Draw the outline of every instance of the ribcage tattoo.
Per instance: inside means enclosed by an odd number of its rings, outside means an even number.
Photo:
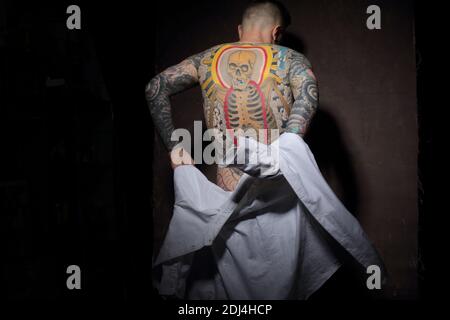
[[[261,129],[276,128],[276,122],[274,116],[267,107],[266,98],[261,93],[261,91],[256,83],[250,82],[247,88],[243,90],[238,90],[230,89],[225,102],[225,117],[228,117],[228,122],[229,128],[240,128],[244,130],[252,128],[256,130]]]

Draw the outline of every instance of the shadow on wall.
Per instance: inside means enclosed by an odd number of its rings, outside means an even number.
[[[325,178],[344,205],[353,215],[357,216],[360,195],[355,170],[354,170],[352,158],[344,141],[336,121],[331,114],[325,111],[327,107],[320,105],[312,121],[305,139],[314,155],[320,169]]]
[[[324,176],[345,206],[353,215],[357,216],[359,201],[359,190],[351,156],[345,143],[342,138],[337,122],[330,113],[324,110],[329,110],[330,106],[319,105],[317,112],[312,121],[305,139],[314,155],[321,171]],[[298,36],[290,32],[285,32],[279,44],[297,51],[307,56],[307,47],[303,40]]]

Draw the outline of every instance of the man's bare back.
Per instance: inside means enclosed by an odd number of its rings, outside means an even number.
[[[316,80],[308,60],[301,54],[291,49],[273,44],[235,42],[216,46],[190,57],[179,64],[169,68],[151,80],[147,88],[146,93],[153,119],[169,151],[177,143],[169,140],[173,129],[169,96],[199,83],[201,87],[204,100],[204,115],[208,128],[217,128],[221,133],[229,129],[253,129],[257,131],[263,129],[278,129],[280,134],[286,131],[303,135],[317,107],[318,96]],[[233,190],[243,173],[236,168],[218,166],[216,183],[225,190]],[[270,131],[263,130],[268,134],[263,135],[264,143],[271,143]]]

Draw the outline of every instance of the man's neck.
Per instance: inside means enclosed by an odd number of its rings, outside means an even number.
[[[260,34],[250,34],[248,35],[243,35],[241,39],[238,41],[241,43],[274,43],[267,38]]]

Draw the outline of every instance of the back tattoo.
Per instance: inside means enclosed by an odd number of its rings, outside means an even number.
[[[222,134],[238,129],[246,130],[253,129],[257,132],[263,128],[262,142],[269,143],[278,136],[271,137],[270,129],[278,129],[280,134],[284,132],[292,132],[303,136],[316,110],[318,102],[317,83],[309,62],[303,55],[289,48],[272,44],[230,43],[216,46],[201,53],[190,57],[179,64],[167,69],[152,79],[146,89],[146,95],[153,120],[168,149],[172,149],[176,143],[169,140],[173,129],[169,97],[198,83],[201,87],[204,100],[204,114],[208,128],[216,128]],[[236,170],[218,167],[218,182],[224,189],[232,190],[240,176]]]

